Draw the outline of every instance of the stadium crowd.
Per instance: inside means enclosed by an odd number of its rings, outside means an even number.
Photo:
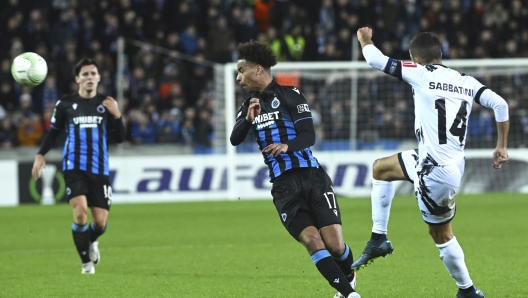
[[[253,39],[268,43],[281,61],[328,61],[351,60],[351,41],[360,25],[373,27],[376,32],[374,41],[384,53],[395,58],[408,60],[407,46],[411,37],[422,31],[432,31],[441,38],[444,59],[528,57],[528,1],[446,0],[442,1],[414,0],[49,0],[0,0],[0,147],[37,146],[48,129],[55,101],[63,95],[74,92],[73,65],[85,55],[98,60],[101,75],[100,92],[115,96],[117,39],[121,35],[127,39],[124,75],[126,79],[124,107],[128,144],[172,143],[192,147],[198,152],[211,152],[215,141],[215,120],[222,114],[215,111],[216,101],[212,62],[224,63],[237,61],[236,44]],[[359,83],[359,135],[368,139],[369,132],[378,131],[381,138],[400,139],[413,138],[412,94],[395,80],[382,83],[390,87],[379,91],[376,83],[367,81]],[[319,138],[326,140],[347,140],[350,132],[350,98],[330,94],[328,101],[320,100],[321,92],[307,85],[303,90],[313,107]],[[507,76],[506,81],[494,82],[492,78],[487,82],[510,103],[512,122],[511,139],[521,141],[528,132],[528,101],[522,99],[528,92],[528,76]],[[49,73],[44,83],[34,88],[23,88],[11,78],[10,69],[12,58],[25,51],[36,52],[45,58],[49,67]],[[492,116],[487,111],[476,108],[468,129],[468,138],[490,140],[494,129]],[[163,54],[146,44],[154,45],[166,49]],[[144,46],[136,46],[134,41],[144,41]]]

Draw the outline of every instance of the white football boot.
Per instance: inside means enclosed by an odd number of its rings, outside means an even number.
[[[82,265],[82,269],[81,273],[84,274],[95,274],[95,267],[93,262],[89,262],[87,263],[83,263]]]
[[[348,297],[346,297],[339,292],[337,292],[334,296],[334,298],[360,298],[360,295],[356,292],[351,293]],[[350,284],[353,289],[355,289],[356,285],[356,273],[354,270],[354,277],[352,281],[350,281]]]
[[[100,262],[100,253],[98,247],[98,241],[94,241],[96,242],[90,243],[89,252],[89,256],[94,265],[98,265]]]

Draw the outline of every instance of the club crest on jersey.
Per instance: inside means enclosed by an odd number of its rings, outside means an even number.
[[[100,113],[104,113],[105,111],[105,110],[104,106],[100,105],[97,107],[97,111]]]
[[[272,108],[274,108],[275,109],[279,107],[280,103],[279,99],[276,97],[275,96],[271,104]]]
[[[78,105],[79,104],[74,103],[72,106],[75,111],[76,109]]]
[[[297,105],[298,113],[309,112],[310,112],[310,110],[308,104],[299,104],[301,105]]]
[[[282,220],[285,221],[286,221],[287,215],[286,213],[282,213],[281,216]]]

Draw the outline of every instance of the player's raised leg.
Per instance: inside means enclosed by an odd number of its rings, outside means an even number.
[[[392,181],[401,180],[413,181],[410,177],[414,176],[414,169],[417,158],[416,150],[409,150],[376,160],[373,165],[372,190],[371,195],[372,217],[373,222],[371,238],[367,243],[366,247],[358,259],[351,265],[355,270],[364,267],[379,257],[384,257],[388,254],[392,254],[393,246],[391,242],[387,237],[388,225],[390,210],[395,191],[394,186]]]

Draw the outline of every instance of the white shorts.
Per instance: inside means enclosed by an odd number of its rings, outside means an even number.
[[[413,149],[411,150],[403,151],[398,153],[398,158],[399,162],[404,174],[408,181],[409,181],[414,184],[415,169],[417,165],[418,161],[418,149]]]
[[[445,224],[452,220],[455,214],[455,193],[458,191],[464,171],[465,163],[465,158],[458,162],[450,165],[442,166],[435,166],[431,165],[419,166],[415,168],[414,190],[419,206],[424,221],[429,224]]]

